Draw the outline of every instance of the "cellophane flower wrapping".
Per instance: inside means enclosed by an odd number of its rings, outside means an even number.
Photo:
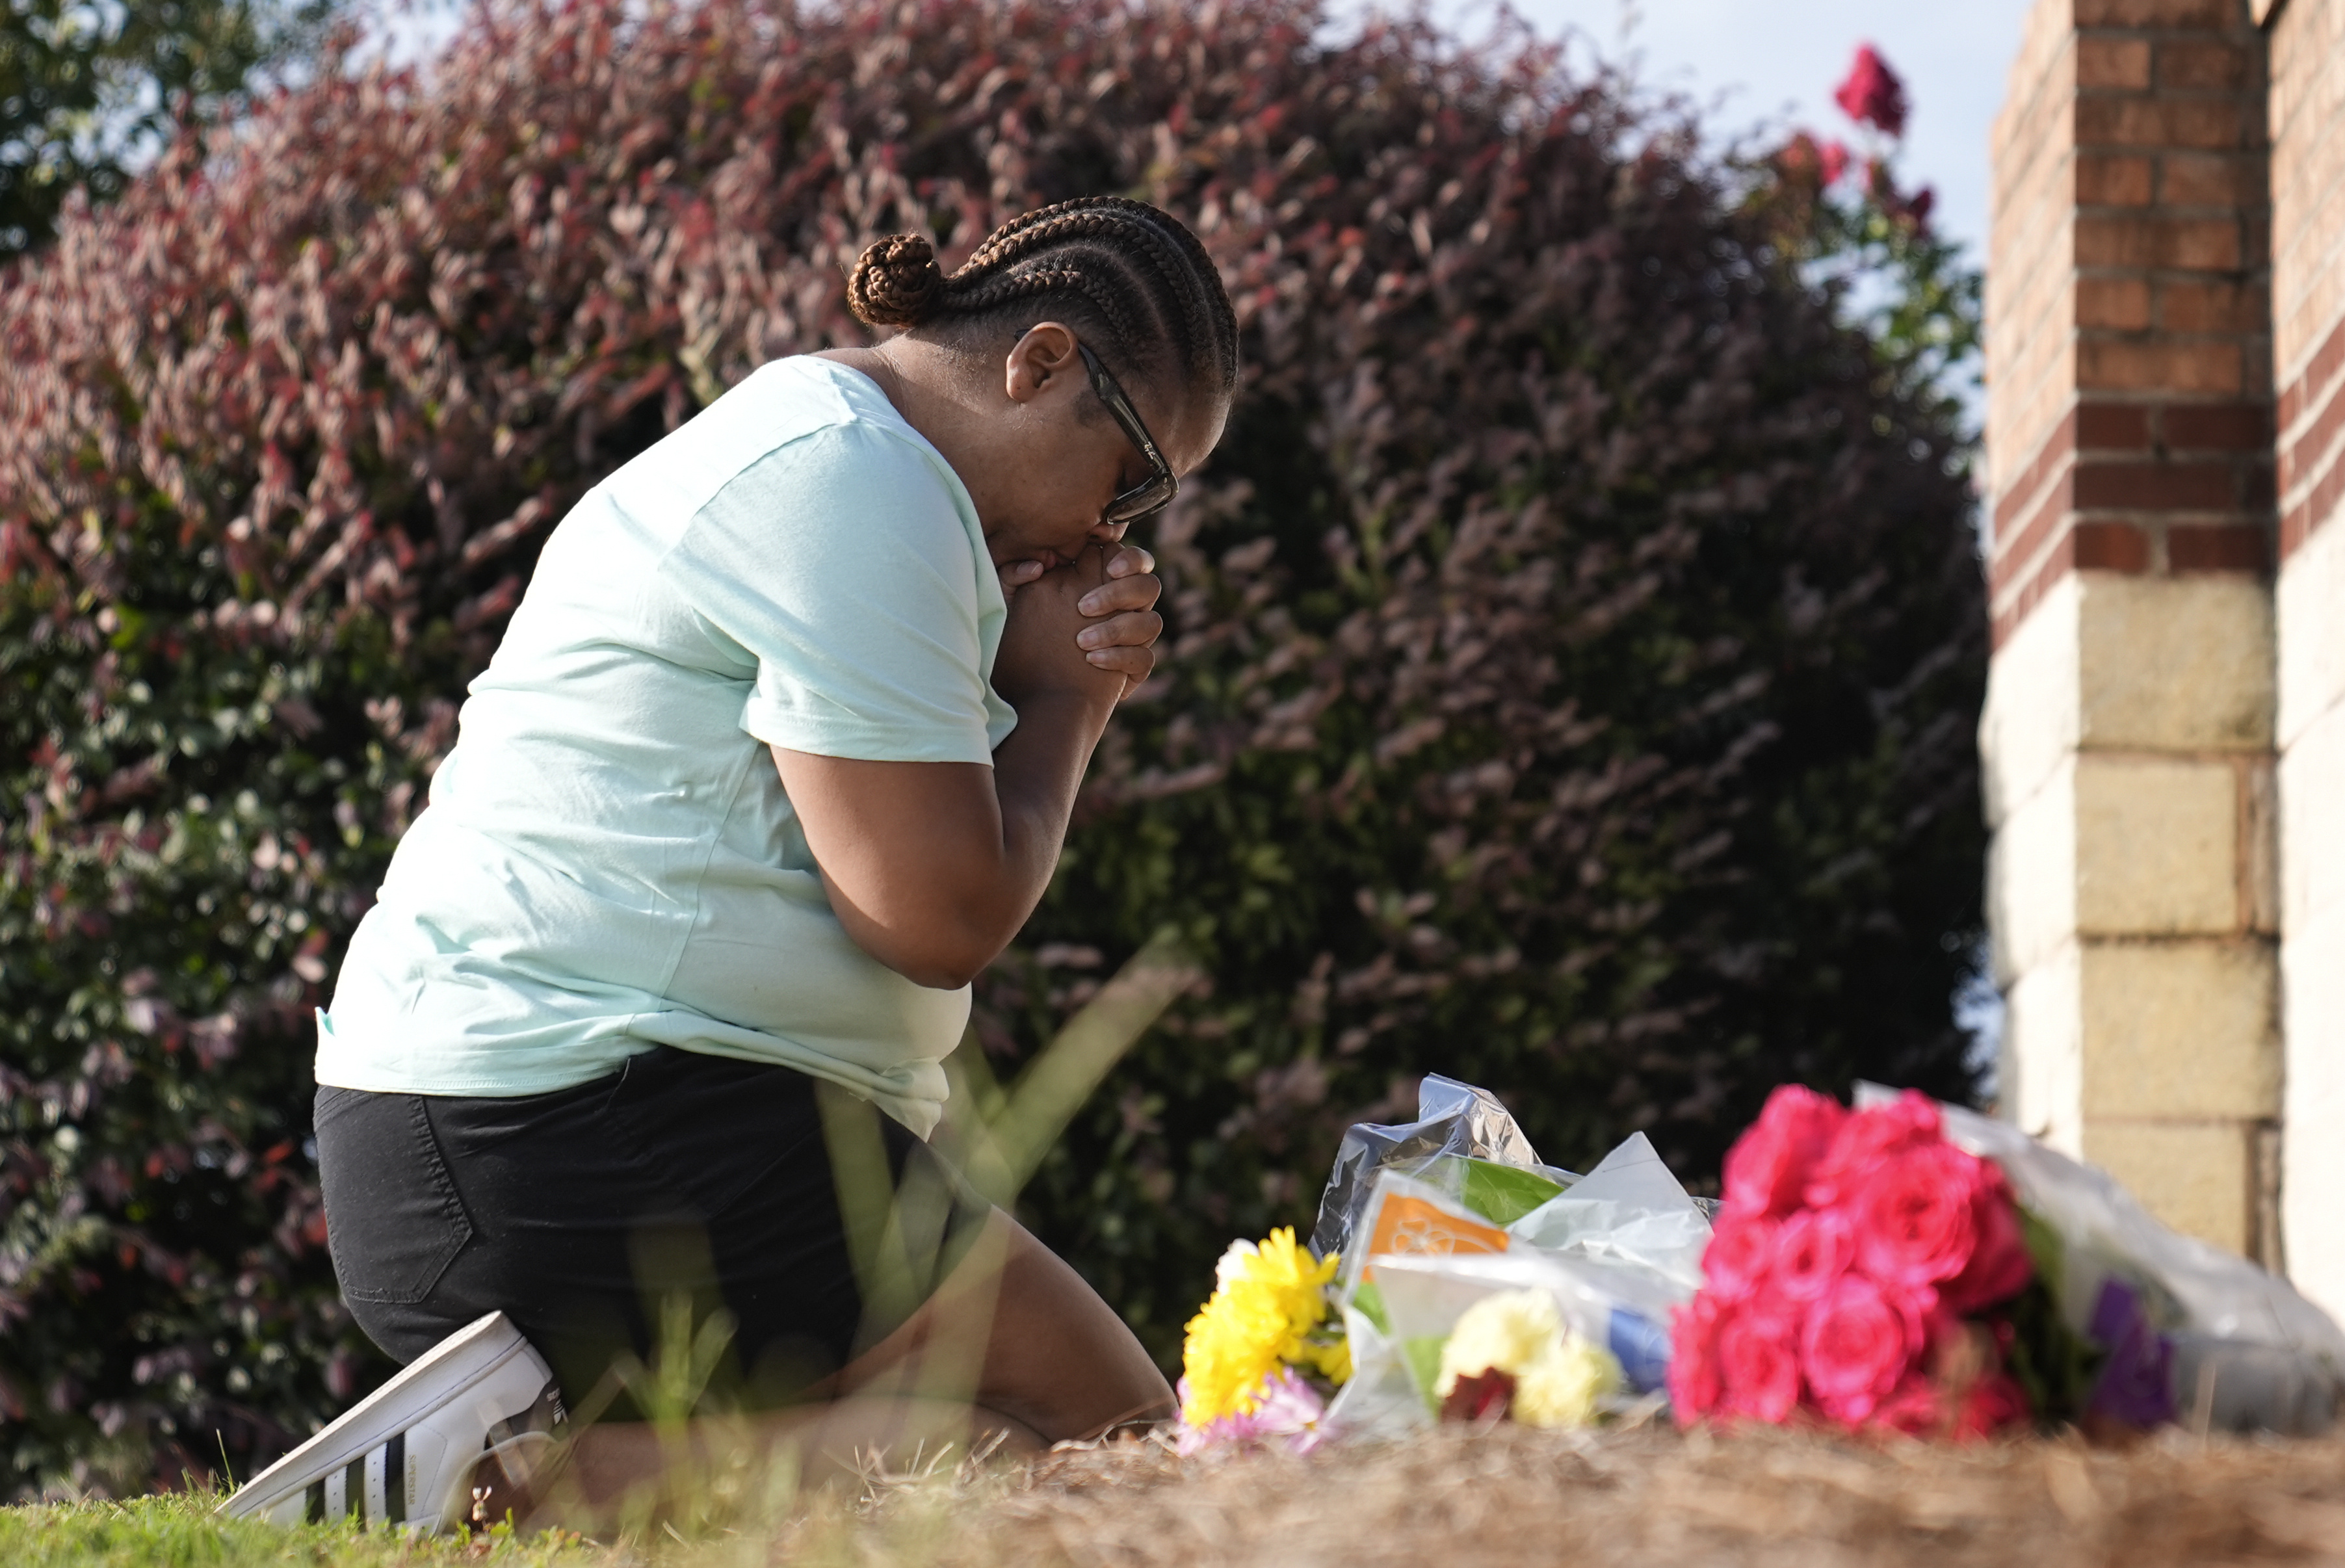
[[[1428,1078],[1414,1128],[1355,1128],[1321,1212],[1319,1239],[1345,1247],[1340,1300],[1356,1373],[1330,1405],[1328,1425],[1345,1434],[1400,1437],[1443,1419],[1507,1419],[1545,1424],[1581,1424],[1633,1408],[1658,1390],[1665,1374],[1670,1312],[1694,1292],[1710,1228],[1702,1205],[1687,1195],[1641,1134],[1632,1136],[1584,1177],[1541,1164],[1493,1096],[1470,1087]],[[1465,1396],[1442,1363],[1460,1328],[1493,1297],[1508,1296],[1523,1310],[1529,1292],[1544,1297],[1556,1327],[1549,1352],[1468,1370]],[[1444,1126],[1472,1137],[1426,1138],[1425,1128]]]
[[[2096,1426],[2147,1427],[2173,1420],[2200,1431],[2259,1431],[2309,1436],[2333,1426],[2345,1384],[2345,1337],[2335,1320],[2281,1278],[2245,1259],[2158,1223],[2117,1180],[2004,1122],[1961,1108],[1940,1106],[1946,1140],[1998,1166],[2011,1183],[2038,1275],[2018,1303],[2022,1342],[2040,1347],[2038,1376],[2025,1380],[2038,1417]],[[1860,1084],[1855,1103],[1868,1109],[1895,1098],[1893,1090]]]
[[[1509,1113],[1488,1091],[1432,1075],[1421,1084],[1417,1121],[1394,1126],[1358,1125],[1346,1133],[1307,1251],[1286,1232],[1233,1245],[1218,1268],[1215,1293],[1188,1327],[1178,1444],[1185,1453],[1232,1442],[1310,1448],[1332,1431],[1405,1435],[1449,1414],[1552,1425],[1580,1425],[1652,1396],[1665,1376],[1670,1310],[1693,1293],[1710,1227],[1702,1205],[1689,1198],[1639,1134],[1583,1177],[1541,1164]],[[1444,1391],[1442,1357],[1477,1303],[1508,1297],[1471,1321]],[[1538,1331],[1494,1340],[1486,1332],[1492,1313]],[[1472,1368],[1475,1345],[1511,1346]]]
[[[2003,1124],[1918,1096],[1866,1087],[1854,1111],[1803,1087],[1781,1087],[1726,1158],[1724,1203],[1703,1266],[1703,1289],[1673,1318],[1669,1386],[1680,1421],[1809,1422],[1850,1430],[1969,1439],[2054,1421],[2141,1428],[2180,1418],[2208,1426],[2315,1431],[2332,1421],[2345,1344],[2331,1321],[2270,1274],[2160,1227],[2110,1179]]]
[[[1420,1080],[1417,1118],[1404,1124],[1355,1124],[1345,1131],[1323,1197],[1310,1244],[1316,1254],[1359,1253],[1350,1241],[1373,1198],[1376,1179],[1386,1172],[1423,1179],[1444,1171],[1462,1181],[1470,1163],[1489,1171],[1522,1172],[1548,1182],[1547,1196],[1575,1179],[1571,1173],[1541,1166],[1529,1141],[1503,1104],[1487,1090],[1438,1075],[1427,1075]]]
[[[2159,1225],[2112,1179],[1998,1121],[1916,1096],[1861,1085],[1856,1110],[1798,1087],[1781,1088],[1728,1158],[1724,1205],[1690,1199],[1640,1135],[1627,1140],[1585,1178],[1543,1165],[1502,1105],[1484,1089],[1428,1076],[1416,1122],[1348,1132],[1308,1249],[1286,1232],[1232,1248],[1192,1332],[1182,1391],[1184,1452],[1230,1442],[1312,1447],[1332,1432],[1402,1436],[1445,1418],[1575,1423],[1635,1409],[1665,1388],[1681,1421],[1807,1421],[1854,1430],[1966,1439],[2055,1421],[2140,1428],[2178,1419],[2204,1429],[2319,1432],[2333,1423],[2345,1375],[2345,1333],[2281,1279]]]

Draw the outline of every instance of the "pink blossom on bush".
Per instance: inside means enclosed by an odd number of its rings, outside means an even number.
[[[1891,137],[1902,137],[1908,111],[1904,84],[1872,45],[1860,45],[1848,74],[1834,91],[1834,101],[1854,120],[1873,126]]]
[[[1846,146],[1835,138],[1820,141],[1806,131],[1796,132],[1775,155],[1776,167],[1787,177],[1802,182],[1811,181],[1819,188],[1836,184],[1846,171],[1852,157]]]

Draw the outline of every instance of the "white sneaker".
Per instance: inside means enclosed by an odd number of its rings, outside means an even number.
[[[475,1485],[492,1484],[501,1498],[547,1482],[567,1453],[566,1412],[548,1365],[502,1313],[495,1311],[449,1336],[335,1421],[233,1492],[218,1512],[288,1526],[353,1515],[366,1522],[428,1532],[462,1527],[473,1522]]]

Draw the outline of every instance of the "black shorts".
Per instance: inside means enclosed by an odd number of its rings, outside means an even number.
[[[319,1089],[315,1128],[332,1257],[344,1297],[363,1331],[402,1363],[485,1312],[502,1310],[549,1361],[570,1401],[622,1419],[647,1415],[617,1370],[655,1362],[664,1313],[688,1303],[695,1330],[720,1310],[729,1324],[730,1347],[708,1390],[723,1408],[767,1409],[796,1398],[909,1316],[991,1210],[927,1145],[865,1101],[788,1068],[655,1047],[601,1079],[553,1093],[500,1099]]]

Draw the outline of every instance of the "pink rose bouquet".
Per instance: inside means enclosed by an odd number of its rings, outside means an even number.
[[[1726,1158],[1723,1201],[1703,1263],[1704,1286],[1673,1320],[1670,1391],[1680,1422],[1808,1421],[1848,1430],[1964,1437],[1985,1436],[2037,1415],[2009,1364],[2015,1350],[2026,1354],[2011,1319],[2035,1272],[2018,1206],[2000,1168],[1946,1141],[1935,1105],[1911,1091],[1887,1105],[1855,1112],[1802,1087],[1780,1087]]]

